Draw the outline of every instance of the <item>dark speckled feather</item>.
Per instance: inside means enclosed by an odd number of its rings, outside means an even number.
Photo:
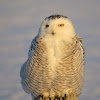
[[[62,17],[63,18],[69,18],[67,16],[59,15],[52,15],[50,16],[45,18],[45,20],[48,19],[56,19],[57,18],[58,19]]]

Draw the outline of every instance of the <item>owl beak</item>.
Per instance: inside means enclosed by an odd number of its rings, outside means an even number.
[[[53,30],[51,34],[54,35],[55,34]]]

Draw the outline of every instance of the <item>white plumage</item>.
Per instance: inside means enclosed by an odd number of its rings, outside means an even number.
[[[43,21],[39,30],[39,34],[34,38],[31,44],[28,55],[28,59],[23,65],[20,72],[22,86],[24,90],[28,93],[31,93],[33,99],[36,98],[41,95],[42,96],[45,98],[59,98],[64,97],[69,100],[77,100],[82,91],[83,80],[84,76],[84,50],[82,44],[82,39],[76,35],[75,30],[71,22],[66,16],[58,15],[51,15],[53,16],[46,17],[44,21]]]

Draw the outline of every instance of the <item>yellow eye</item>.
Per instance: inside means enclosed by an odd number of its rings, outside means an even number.
[[[58,24],[59,27],[63,27],[65,25],[63,24]]]

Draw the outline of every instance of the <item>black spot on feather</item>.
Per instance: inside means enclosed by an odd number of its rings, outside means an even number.
[[[45,18],[45,20],[48,19],[56,19],[57,18],[58,19],[62,17],[63,18],[69,18],[67,16],[59,15],[52,15],[50,16]]]

